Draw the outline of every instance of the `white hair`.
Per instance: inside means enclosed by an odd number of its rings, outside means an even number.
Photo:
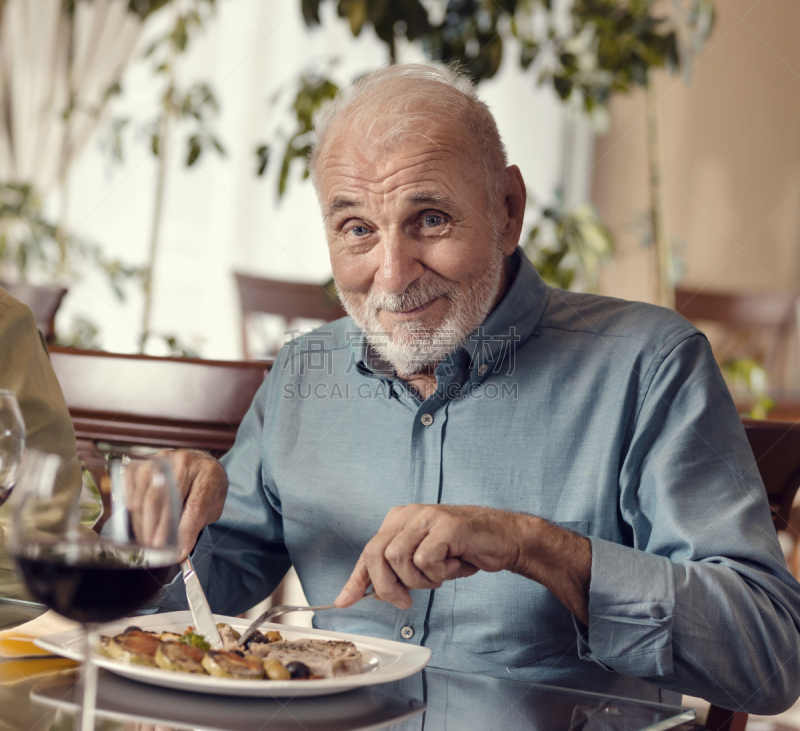
[[[398,64],[365,75],[347,89],[338,93],[330,105],[324,110],[316,124],[316,141],[310,154],[309,169],[313,183],[318,192],[316,171],[330,132],[337,120],[346,119],[349,125],[366,124],[366,134],[379,122],[390,122],[387,130],[381,128],[380,143],[390,144],[404,137],[410,128],[421,122],[431,124],[456,121],[471,133],[481,158],[486,180],[488,207],[493,206],[498,201],[503,189],[507,164],[506,151],[493,117],[487,105],[478,98],[473,84],[465,74],[442,65]]]

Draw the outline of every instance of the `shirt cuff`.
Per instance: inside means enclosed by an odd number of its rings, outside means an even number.
[[[673,568],[670,559],[596,538],[590,538],[592,546],[592,570],[589,594],[589,628],[574,619],[578,637],[578,648],[581,659],[592,660],[608,670],[636,677],[662,677],[672,674],[672,633],[675,603]]]

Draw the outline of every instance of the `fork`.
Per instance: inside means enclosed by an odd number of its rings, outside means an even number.
[[[329,605],[309,606],[279,605],[266,610],[248,626],[247,630],[240,636],[238,643],[239,647],[243,646],[255,633],[261,625],[269,620],[287,613],[299,611],[319,611],[339,608],[334,603]],[[364,594],[358,601],[369,597],[376,596],[376,592],[373,590]]]

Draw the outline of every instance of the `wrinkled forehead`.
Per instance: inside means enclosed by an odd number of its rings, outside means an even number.
[[[317,164],[317,178],[322,196],[335,180],[334,188],[345,184],[347,180],[378,183],[397,174],[428,176],[463,175],[464,169],[478,160],[478,152],[470,131],[446,117],[425,115],[384,115],[374,119],[362,118],[337,120],[337,126],[331,130]]]

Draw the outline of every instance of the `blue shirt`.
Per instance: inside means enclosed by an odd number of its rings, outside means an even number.
[[[800,689],[800,587],[787,571],[772,523],[764,490],[741,423],[704,336],[674,312],[653,306],[549,288],[519,250],[514,256],[518,272],[509,292],[464,347],[437,367],[437,392],[422,402],[388,366],[376,361],[349,317],[299,338],[283,349],[242,424],[234,447],[222,461],[231,482],[223,516],[203,534],[194,555],[214,611],[236,615],[266,597],[293,563],[311,605],[334,601],[360,554],[393,506],[412,503],[474,504],[537,515],[591,538],[592,558],[588,629],[540,584],[510,572],[484,573],[446,583],[436,591],[412,591],[413,606],[407,611],[370,599],[345,610],[316,615],[315,626],[429,646],[434,666],[675,703],[680,692],[702,695],[718,705],[772,713],[791,704]],[[164,599],[162,609],[175,606],[176,599]]]

